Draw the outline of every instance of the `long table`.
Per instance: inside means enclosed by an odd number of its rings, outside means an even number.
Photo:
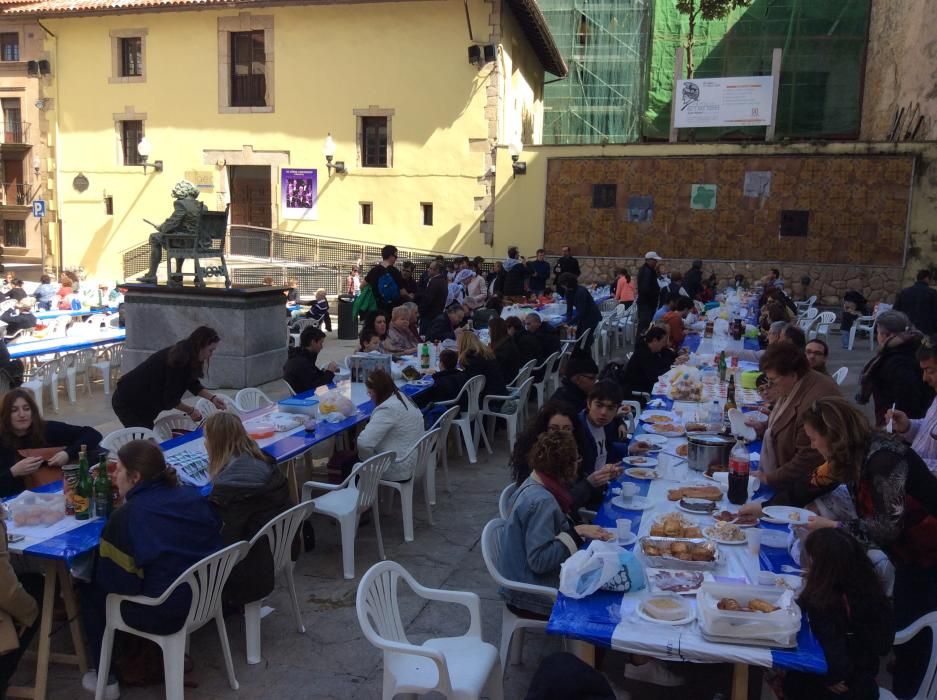
[[[66,310],[53,310],[37,312],[35,315],[38,320],[52,320],[62,317],[72,317],[89,316],[100,313],[105,314],[111,314],[118,313],[119,309],[115,306],[109,306],[109,307],[97,310],[92,310],[89,308],[83,308],[76,310],[72,309]]]
[[[32,357],[60,353],[72,352],[84,349],[93,348],[124,342],[126,338],[126,329],[107,329],[102,332],[96,332],[87,336],[73,336],[49,338],[12,343],[7,346],[11,357],[15,358]]]

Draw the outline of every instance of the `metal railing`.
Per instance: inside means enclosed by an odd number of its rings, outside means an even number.
[[[12,121],[3,120],[3,142],[11,144],[29,144],[29,133],[30,123],[18,121]]]
[[[0,183],[0,188],[2,188],[2,204],[8,206],[12,205],[27,206],[33,201],[33,186],[28,184],[20,183]]]

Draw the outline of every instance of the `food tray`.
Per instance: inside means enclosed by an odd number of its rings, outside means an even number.
[[[703,538],[670,538],[646,536],[639,539],[638,548],[645,561],[647,567],[671,569],[681,569],[699,571],[707,571],[715,569],[721,561],[721,557],[718,547],[713,543]],[[696,561],[683,559],[667,554],[648,554],[644,551],[648,545],[655,546],[665,552],[669,552],[675,543],[684,543],[693,548],[703,548],[712,553],[712,560]]]
[[[701,630],[706,638],[712,641],[786,647],[796,647],[796,638],[801,626],[801,611],[795,602],[793,592],[778,587],[704,582],[697,595],[698,617]],[[744,606],[754,597],[781,608],[777,611],[769,613],[720,610],[717,603],[724,598],[733,598]]]

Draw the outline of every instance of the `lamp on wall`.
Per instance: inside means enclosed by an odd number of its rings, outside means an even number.
[[[38,156],[34,156],[32,160],[32,165],[35,177],[38,179],[40,173],[41,167],[41,161]]]
[[[329,176],[331,176],[333,168],[337,174],[343,174],[347,172],[343,161],[335,161],[333,165],[333,160],[336,150],[336,145],[330,133],[329,133],[324,143],[323,152],[326,159]]]
[[[527,171],[527,163],[519,160],[519,159],[523,151],[523,144],[519,138],[515,138],[509,146],[509,151],[512,161],[512,167],[514,176],[521,175],[525,175]]]
[[[147,163],[152,150],[152,146],[147,137],[144,136],[139,142],[137,146],[137,150],[142,162],[145,175],[147,172],[147,168],[152,167],[157,172],[163,172],[163,160],[156,160],[151,164]]]

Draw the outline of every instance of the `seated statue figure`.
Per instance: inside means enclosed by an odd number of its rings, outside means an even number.
[[[206,208],[204,204],[197,200],[200,193],[196,185],[186,180],[181,180],[173,187],[172,194],[174,201],[174,210],[171,216],[160,225],[157,232],[150,235],[149,239],[150,247],[150,260],[148,273],[139,279],[142,283],[156,284],[157,279],[157,271],[162,258],[162,249],[167,239],[174,234],[199,235],[201,217]],[[175,274],[181,274],[183,259],[176,257]]]

